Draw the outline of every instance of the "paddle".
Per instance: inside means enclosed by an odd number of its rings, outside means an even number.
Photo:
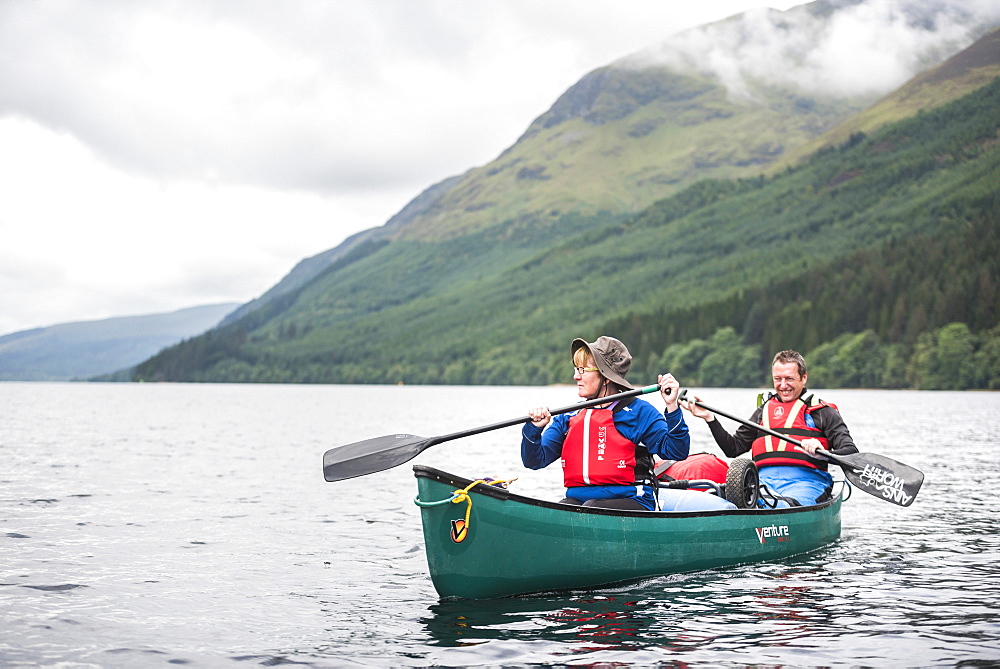
[[[329,449],[323,456],[324,480],[332,482],[365,475],[385,470],[407,462],[428,448],[440,443],[529,422],[531,418],[526,415],[514,419],[442,436],[428,438],[407,434],[386,435]],[[566,407],[549,411],[553,416],[657,391],[659,387],[655,384],[605,397],[582,402]]]
[[[909,506],[913,501],[923,481],[924,475],[919,470],[881,455],[866,453],[860,453],[848,455],[836,455],[824,449],[818,449],[817,453],[841,466],[846,478],[858,488],[883,500],[902,506]],[[687,397],[687,389],[683,389],[678,397],[683,401],[689,401],[707,410],[742,424],[801,447],[801,442],[783,434],[729,414],[701,402]]]

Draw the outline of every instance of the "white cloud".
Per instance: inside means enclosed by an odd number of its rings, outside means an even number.
[[[920,71],[969,44],[984,26],[1000,22],[1000,2],[953,0],[864,0],[846,4],[829,17],[825,12],[814,13],[811,7],[800,6],[784,12],[762,8],[747,12],[742,19],[698,27],[625,59],[634,64],[660,62],[715,73],[734,95],[747,96],[755,79],[782,84],[815,94],[856,95],[878,97],[899,86]]]
[[[714,10],[686,11],[652,1],[627,3],[505,0],[341,0],[337,2],[1,3],[0,13],[0,111],[27,115],[52,128],[69,131],[120,168],[156,177],[202,179],[206,174],[223,181],[340,193],[426,183],[427,172],[445,177],[486,161],[502,151],[575,80],[590,70],[678,29],[740,10],[747,0],[719,2]]]
[[[57,133],[22,118],[0,119],[0,192],[0,236],[5,240],[0,256],[1,333],[28,326],[129,313],[148,313],[207,303],[251,299],[278,281],[298,259],[332,246],[342,239],[341,227],[358,230],[389,218],[412,194],[401,191],[333,198],[321,193],[289,191],[203,180],[159,180],[128,173],[105,164],[90,149],[68,133]],[[3,158],[17,155],[17,162]]]

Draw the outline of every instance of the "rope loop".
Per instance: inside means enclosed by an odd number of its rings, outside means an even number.
[[[446,504],[455,500],[458,496],[457,494],[453,494],[451,497],[442,500],[430,502],[425,502],[421,500],[417,497],[414,498],[414,502],[417,506],[422,507],[432,507],[441,505]]]

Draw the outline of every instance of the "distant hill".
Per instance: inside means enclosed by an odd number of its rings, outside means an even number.
[[[102,320],[75,322],[17,332],[0,337],[0,381],[62,381],[87,378],[133,366],[166,347],[177,343],[183,339],[200,334],[218,324],[223,317],[237,307],[237,302],[188,308],[170,313],[111,318]]]

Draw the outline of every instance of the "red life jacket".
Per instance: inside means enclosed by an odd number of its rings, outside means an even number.
[[[762,405],[761,422],[762,426],[800,441],[806,438],[814,438],[820,441],[824,449],[828,449],[828,438],[819,428],[809,426],[806,421],[806,416],[816,410],[826,406],[836,407],[821,401],[813,404],[811,395],[804,400],[799,398],[790,402],[782,402],[772,396]],[[771,435],[761,435],[752,443],[752,458],[758,467],[775,466],[803,466],[826,471],[828,467],[827,463],[811,457],[790,443]]]
[[[564,483],[566,487],[597,485],[634,485],[637,481],[637,449],[644,450],[620,434],[614,424],[614,410],[610,408],[589,408],[579,412],[570,418],[567,434],[562,447],[562,464],[564,471]],[[639,470],[649,470],[640,466]]]

